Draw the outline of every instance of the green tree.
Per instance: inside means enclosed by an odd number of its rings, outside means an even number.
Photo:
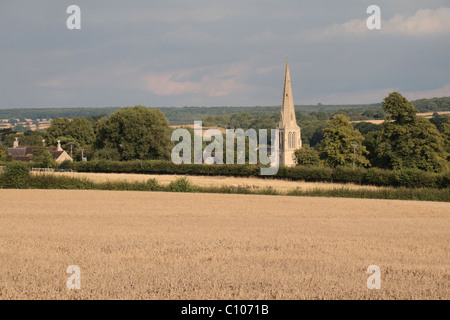
[[[322,121],[314,120],[312,121],[305,121],[307,122],[300,121],[299,124],[302,130],[302,136],[303,144],[305,145],[309,145],[313,147],[320,143],[323,138],[323,134],[324,134],[323,130],[327,125],[326,121]]]
[[[17,161],[13,161],[7,165],[4,173],[2,179],[0,179],[0,184],[5,188],[25,188],[28,186],[29,178],[29,173],[30,169],[28,165],[24,162]]]
[[[57,139],[60,140],[62,149],[64,150],[70,155],[72,149],[73,154],[74,153],[83,147],[76,139],[70,136],[61,136]]]
[[[48,145],[56,145],[58,140],[62,137],[65,136],[68,129],[70,125],[70,120],[67,118],[63,118],[57,117],[59,118],[55,118],[51,121],[50,126],[46,131],[46,138]]]
[[[447,153],[447,160],[450,161],[450,124],[450,120],[443,124],[443,134],[445,150]]]
[[[5,136],[3,140],[3,144],[7,147],[13,147],[13,143],[14,143],[16,137],[19,137],[19,140],[20,140],[21,135],[14,133],[13,133]],[[24,145],[23,144],[19,141],[20,145]],[[42,144],[42,141],[41,142]]]
[[[55,118],[52,122],[46,133],[47,141],[48,145],[56,145],[58,140],[60,140],[62,148],[68,152],[72,149],[74,158],[81,160],[82,149],[84,149],[87,156],[93,147],[93,144],[95,140],[95,131],[93,122],[83,117],[75,117],[71,120],[64,118]]]
[[[121,158],[121,156],[118,150],[117,149],[109,148],[105,148],[103,149],[95,150],[92,157],[93,160],[106,160],[119,161]]]
[[[94,127],[92,122],[85,118],[80,117],[76,117],[72,119],[69,125],[65,130],[64,135],[73,138],[80,145],[84,147],[90,145],[94,142],[95,138]]]
[[[381,167],[390,169],[407,168],[415,168],[427,171],[433,171],[438,172],[447,169],[447,154],[444,148],[444,141],[442,136],[434,125],[424,118],[416,115],[417,111],[413,104],[411,103],[398,92],[393,92],[383,100],[383,109],[389,113],[384,123],[383,123],[378,145],[375,151],[377,160],[377,164]]]
[[[4,145],[7,145],[7,143],[5,143],[5,138],[9,135],[17,133],[15,132],[10,128],[6,128],[8,129],[0,129],[0,142],[3,142]]]
[[[360,122],[354,124],[354,128],[358,130],[361,134],[365,135],[370,132],[377,131],[378,131],[381,129],[381,125],[374,124],[369,122]]]
[[[116,110],[103,124],[98,133],[96,144],[99,148],[115,149],[121,154],[121,160],[146,159],[170,159],[170,154],[172,146],[172,142],[170,139],[168,122],[163,113],[158,109],[152,109],[142,106],[137,106]]]
[[[398,92],[391,92],[383,101],[383,109],[389,114],[386,118],[387,121],[391,120],[401,125],[406,124],[412,123],[417,119],[416,115],[417,111],[413,104],[411,103]]]
[[[303,165],[319,165],[320,161],[319,152],[316,150],[308,147],[304,147],[295,151],[295,157],[298,164]]]
[[[365,140],[364,138],[363,144],[368,152],[367,158],[368,158],[372,166],[377,167],[379,166],[378,159],[376,156],[376,152],[375,151],[381,141],[381,131],[371,131],[365,134],[364,135]]]
[[[434,113],[433,118],[429,119],[430,122],[434,124],[441,133],[445,132],[444,131],[444,124],[450,122],[450,116],[445,114],[446,115],[440,115],[436,113]]]
[[[20,143],[25,146],[38,146],[42,145],[42,140],[46,139],[45,138],[43,133],[41,132],[31,131],[31,130],[26,132],[21,136],[19,136]]]
[[[319,147],[320,153],[320,158],[323,159],[326,165],[333,167],[340,165],[351,165],[353,161],[353,148],[352,144],[357,144],[355,160],[356,165],[361,166],[367,166],[371,164],[365,156],[368,152],[365,146],[362,145],[364,138],[358,130],[354,129],[348,117],[341,114],[337,114],[328,122],[328,126],[324,130],[324,137]]]
[[[15,133],[7,135],[4,140],[4,144],[9,147],[12,147],[16,137],[20,138],[19,139],[19,145],[22,146],[38,146],[42,145],[42,140],[44,140],[44,136],[39,132],[32,131],[28,131],[23,134],[17,134]]]
[[[8,151],[6,147],[2,145],[0,145],[0,162],[5,162],[10,160],[10,155],[9,157]]]
[[[42,145],[38,147],[33,151],[32,159],[33,163],[38,166],[44,168],[52,168],[56,167],[56,162],[53,158],[51,154],[48,150],[44,145]]]

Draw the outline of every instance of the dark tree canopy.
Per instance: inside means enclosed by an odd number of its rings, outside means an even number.
[[[387,97],[383,100],[383,108],[388,114],[386,120],[392,120],[401,125],[409,123],[414,123],[417,118],[416,116],[417,110],[411,102],[410,102],[399,93],[397,92],[393,92]]]
[[[295,151],[295,158],[297,162],[297,164],[304,165],[318,165],[320,164],[320,160],[319,153],[318,151],[309,147],[305,147]]]
[[[61,137],[66,137],[66,139],[72,139],[76,141],[78,145],[85,146],[93,143],[95,137],[93,123],[87,119],[79,117],[76,117],[71,120],[64,118],[56,118],[51,121],[51,124],[46,133],[47,141],[48,145],[56,145],[57,140],[62,140]]]
[[[0,146],[0,162],[5,162],[11,159],[8,158],[10,158],[8,153],[7,148],[1,145]]]
[[[443,124],[443,136],[444,140],[445,150],[447,153],[447,160],[449,160],[450,156],[450,119],[449,121]]]
[[[333,117],[332,121],[328,121],[328,125],[324,130],[324,137],[320,146],[320,156],[328,166],[335,167],[339,165],[351,165],[353,161],[353,144],[357,144],[355,159],[356,165],[363,166],[367,166],[371,164],[365,156],[368,152],[363,144],[364,138],[358,130],[354,129],[348,117],[344,115],[338,114]]]
[[[18,137],[20,146],[38,146],[42,145],[42,140],[46,139],[45,138],[43,133],[38,131],[28,131],[23,134],[18,134],[14,133],[9,135],[5,137],[4,141],[4,145],[10,147],[12,147],[16,137]]]
[[[46,168],[47,167],[51,168],[56,167],[56,162],[53,158],[51,154],[46,147],[42,144],[33,151],[32,159],[33,163],[37,166]]]
[[[441,171],[446,169],[447,165],[447,155],[444,148],[444,141],[442,136],[435,126],[426,119],[416,115],[416,110],[412,104],[398,92],[394,92],[384,99],[383,107],[389,114],[384,123],[378,139],[378,145],[376,149],[377,164],[381,167],[392,169],[403,168],[416,168],[428,171]]]
[[[50,126],[47,130],[46,132],[46,136],[47,144],[50,145],[56,145],[57,141],[61,137],[65,136],[65,134],[67,131],[70,125],[70,120],[67,118],[56,118],[51,121]]]
[[[73,138],[76,142],[82,146],[86,146],[91,144],[94,142],[95,138],[93,123],[87,119],[81,117],[73,118],[71,122],[67,128],[64,135]]]
[[[114,149],[118,151],[122,160],[145,159],[169,159],[172,143],[170,139],[168,122],[163,113],[157,109],[152,109],[142,106],[135,106],[117,110],[102,125],[99,129],[97,140],[97,146],[101,148]]]

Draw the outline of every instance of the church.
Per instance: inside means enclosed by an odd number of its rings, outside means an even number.
[[[287,166],[295,166],[296,164],[294,156],[295,150],[302,148],[301,134],[301,130],[296,121],[290,75],[288,60],[286,62],[286,67],[282,102],[280,120],[278,127],[279,131],[279,142],[280,165]]]

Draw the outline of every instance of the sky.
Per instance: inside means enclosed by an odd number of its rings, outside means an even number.
[[[0,0],[0,108],[117,107],[140,105],[151,107],[176,106],[276,106],[281,105],[286,56],[288,56],[295,104],[345,104],[378,103],[392,91],[398,91],[410,100],[435,97],[450,96],[450,0],[344,0],[340,1],[264,0],[123,0]],[[369,30],[366,25],[368,7],[374,4],[381,8],[381,30]],[[69,5],[78,5],[81,11],[81,30],[68,30],[66,23],[71,14],[66,12]]]

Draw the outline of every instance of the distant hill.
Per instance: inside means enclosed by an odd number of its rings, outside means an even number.
[[[201,120],[208,116],[228,115],[246,112],[250,114],[271,113],[279,112],[281,106],[228,107],[193,107],[165,107],[159,108],[165,115],[172,125],[183,124],[190,124],[195,120]],[[108,116],[120,107],[99,107],[97,108],[40,108],[4,109],[0,109],[0,119],[51,119],[58,117],[65,117],[69,118],[80,117]],[[374,112],[381,110],[381,103],[375,104],[343,105],[295,105],[295,111],[303,113],[308,113],[322,111],[326,111],[332,113],[343,110],[355,111],[360,110],[370,110]],[[441,97],[443,98],[422,99],[411,101],[420,112],[450,111],[450,97]]]
[[[33,119],[31,120],[40,119],[53,119],[57,117],[65,117],[69,118],[80,117],[85,117],[87,118],[95,116],[99,116],[103,115],[107,116],[116,111],[120,107],[102,107],[94,108],[88,107],[90,108],[40,108],[0,109],[0,119]]]

